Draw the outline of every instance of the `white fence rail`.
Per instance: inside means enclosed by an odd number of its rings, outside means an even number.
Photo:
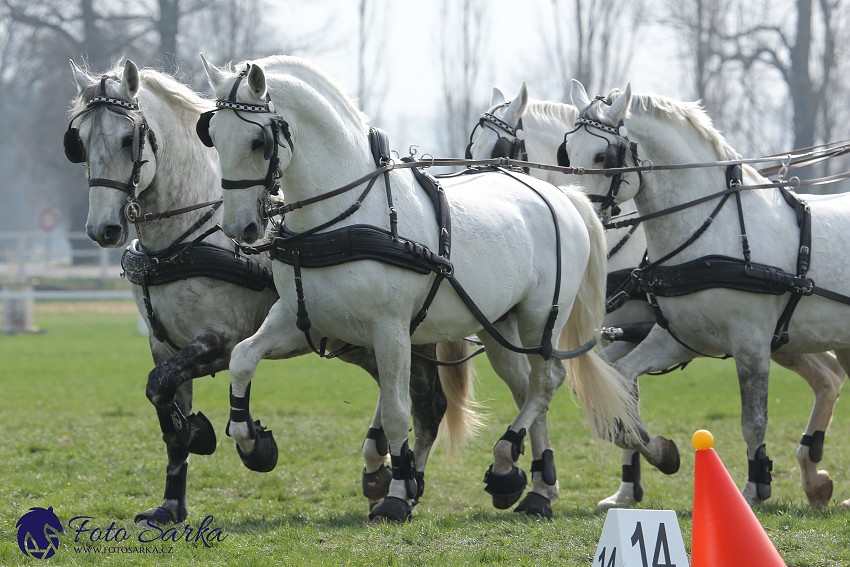
[[[110,250],[101,248],[91,241],[84,232],[46,232],[42,231],[14,232],[0,231],[0,282],[9,283],[22,283],[38,277],[65,278],[93,278],[103,282],[117,278],[120,273],[120,256],[123,250],[119,249]]]
[[[81,301],[124,300],[133,299],[128,285],[115,286],[115,282],[121,277],[120,256],[123,250],[102,249],[89,240],[84,232],[54,232],[38,231],[13,233],[0,231],[0,305],[4,333],[28,332],[38,328],[33,325],[33,309],[36,301]],[[39,288],[39,284],[48,279],[59,284]]]

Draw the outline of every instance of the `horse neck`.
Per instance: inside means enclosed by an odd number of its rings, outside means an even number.
[[[669,123],[665,120],[644,116],[633,118],[629,123],[630,136],[639,142],[640,157],[656,164],[710,163],[732,158],[728,155],[720,155],[713,144],[693,129],[679,123]],[[641,216],[686,203],[726,189],[725,170],[720,167],[657,170],[645,175],[643,185],[634,200]],[[655,260],[675,250],[703,226],[721,200],[717,198],[643,223],[650,260]],[[723,254],[736,257],[741,255],[741,233],[735,197],[731,195],[702,235],[692,244],[672,258],[668,263],[678,263],[710,254]]]
[[[147,121],[155,135],[158,146],[155,174],[151,183],[138,197],[143,213],[161,213],[215,200],[221,199],[220,174],[215,150],[204,147],[194,132],[198,115],[184,108],[177,108],[143,90],[138,97]],[[210,207],[137,225],[138,238],[146,249],[155,251],[167,248],[183,235]],[[204,230],[220,222],[220,210],[202,226]],[[227,240],[221,235],[214,235],[208,240],[222,244]],[[199,234],[197,229],[189,237]]]
[[[287,204],[302,201],[341,187],[376,170],[376,166],[370,150],[368,136],[362,123],[347,119],[344,113],[338,113],[325,104],[316,105],[306,104],[302,96],[297,103],[290,102],[288,106],[294,110],[297,118],[293,123],[295,133],[295,149],[290,162],[286,167],[281,178],[281,183]],[[286,223],[289,229],[299,232],[312,228],[337,217],[351,206],[366,188],[368,181],[338,196],[328,198],[287,214]],[[359,209],[346,223],[370,222],[380,226],[388,223],[378,220],[387,217],[386,192],[382,176],[375,183]]]

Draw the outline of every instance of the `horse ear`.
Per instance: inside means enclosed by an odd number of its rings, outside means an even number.
[[[252,64],[248,73],[247,80],[247,84],[254,94],[256,98],[262,100],[265,96],[267,88],[266,79],[264,71],[260,66]]]
[[[73,60],[69,60],[70,65],[74,79],[77,85],[78,92],[82,92],[86,88],[94,84],[95,82],[88,74],[75,64]]]
[[[572,79],[571,84],[571,98],[574,105],[581,111],[591,104],[591,102],[582,83],[575,79]]]
[[[506,111],[504,117],[505,121],[512,124],[517,124],[524,113],[528,102],[528,93],[526,83],[523,82],[517,95],[511,102]]]
[[[138,93],[140,85],[140,76],[138,68],[132,60],[127,59],[124,68],[122,82],[121,82],[124,93],[129,100],[135,100],[136,96]]]
[[[491,108],[497,105],[501,104],[505,101],[505,97],[501,90],[497,87],[493,87],[491,98],[490,106]]]
[[[608,117],[614,122],[625,119],[631,103],[632,93],[630,82],[621,96],[615,99],[608,111]]]
[[[226,80],[225,74],[206,59],[201,52],[200,57],[210,85],[214,91],[218,89],[221,84]]]

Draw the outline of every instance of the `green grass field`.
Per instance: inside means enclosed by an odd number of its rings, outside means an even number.
[[[51,565],[133,565],[164,561],[184,565],[592,565],[605,517],[595,513],[596,501],[612,493],[619,483],[620,454],[614,447],[592,442],[580,408],[565,387],[555,396],[549,419],[561,489],[553,522],[539,521],[492,508],[481,479],[492,457],[491,448],[516,413],[507,391],[481,357],[478,397],[488,412],[488,428],[459,455],[452,457],[439,445],[428,462],[426,493],[409,525],[368,525],[366,504],[360,493],[360,446],[374,408],[378,388],[362,371],[339,362],[307,358],[262,364],[252,386],[252,414],[273,430],[280,449],[278,467],[269,474],[254,473],[243,467],[224,429],[228,409],[228,373],[195,381],[195,405],[215,424],[220,441],[214,456],[192,458],[189,473],[189,524],[196,526],[208,515],[226,538],[209,548],[197,542],[171,541],[168,557],[114,552],[101,555],[74,549],[74,533],[66,529]],[[131,527],[134,514],[161,502],[166,457],[154,412],[143,393],[151,360],[146,338],[137,333],[136,312],[130,303],[38,303],[34,321],[44,333],[0,337],[2,380],[0,463],[0,565],[38,565],[18,550],[15,523],[31,507],[52,507],[65,526],[73,516],[91,516],[91,526],[127,527],[131,545],[140,531]],[[774,461],[773,498],[755,512],[788,565],[850,565],[850,513],[836,506],[850,495],[850,401],[840,399],[827,439],[823,465],[836,483],[831,507],[812,511],[802,492],[794,453],[813,399],[803,380],[778,369],[771,381],[767,448]],[[645,508],[676,510],[686,548],[690,548],[694,453],[689,440],[697,428],[713,431],[716,451],[739,487],[746,477],[746,453],[740,430],[738,389],[731,360],[694,362],[687,370],[641,381],[643,415],[651,429],[676,440],[682,453],[682,470],[670,478],[644,465]],[[105,549],[122,545],[99,541]]]

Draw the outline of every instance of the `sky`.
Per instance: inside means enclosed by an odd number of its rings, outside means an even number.
[[[409,144],[418,144],[420,153],[438,151],[437,139],[431,125],[437,120],[441,97],[441,83],[439,33],[441,2],[435,0],[415,2],[399,0],[386,3],[393,8],[386,13],[388,22],[374,33],[386,33],[385,64],[389,66],[391,77],[379,123],[373,123],[388,132],[395,148],[406,155]],[[493,86],[497,86],[511,98],[518,90],[522,81],[527,81],[531,98],[547,98],[536,92],[527,61],[539,59],[542,52],[539,27],[543,17],[550,9],[549,0],[486,0],[489,17],[483,68],[479,70],[481,96],[484,105],[488,104]],[[354,96],[356,92],[358,2],[350,0],[325,0],[299,5],[294,14],[289,8],[287,18],[317,23],[331,19],[331,32],[337,38],[349,38],[339,49],[309,57]],[[634,90],[682,98],[684,80],[678,70],[679,47],[668,32],[657,27],[648,27],[645,32],[646,40],[638,47],[633,59],[635,71],[630,80]]]

